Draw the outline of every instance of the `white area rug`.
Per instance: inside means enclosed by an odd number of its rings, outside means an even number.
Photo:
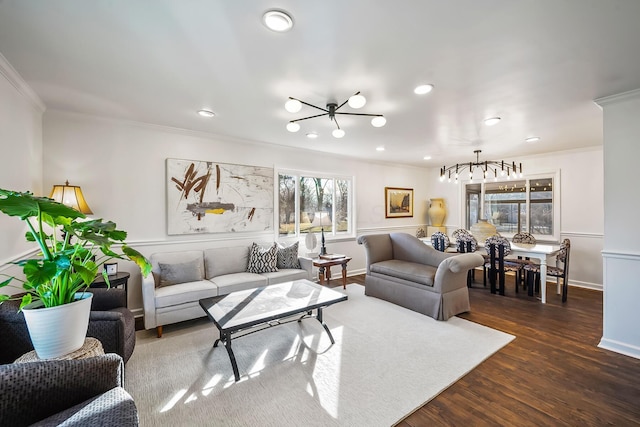
[[[154,331],[138,331],[136,349],[126,366],[126,388],[134,397],[143,426],[388,426],[395,423],[434,397],[514,338],[510,335],[455,317],[444,323],[378,299],[364,296],[364,286],[348,285],[349,300],[324,309],[324,318],[337,343],[333,345],[316,319],[306,319],[301,323],[294,322],[255,333],[232,341],[241,377],[240,382],[235,383],[229,359],[224,346],[211,349],[218,332],[214,325],[203,319],[165,328],[164,338],[156,339]]]

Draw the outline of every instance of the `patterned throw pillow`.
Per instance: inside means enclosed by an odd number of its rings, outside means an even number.
[[[277,255],[278,247],[276,242],[267,249],[262,248],[262,247],[254,242],[249,253],[249,259],[247,268],[247,272],[252,273],[261,273],[278,271],[277,266]]]
[[[279,246],[277,253],[277,269],[300,269],[301,266],[298,259],[298,252],[299,242],[295,242],[295,243],[287,247]]]

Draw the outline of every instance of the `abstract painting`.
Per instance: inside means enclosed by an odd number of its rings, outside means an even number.
[[[167,218],[169,235],[201,233],[211,233],[257,231],[268,231],[273,229],[274,201],[274,172],[272,168],[201,161],[174,159],[166,160],[167,184]]]

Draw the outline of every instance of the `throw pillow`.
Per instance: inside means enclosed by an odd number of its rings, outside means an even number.
[[[157,287],[169,286],[182,283],[203,280],[204,276],[202,261],[199,259],[194,259],[194,260],[182,263],[177,263],[169,264],[159,263],[160,277],[160,282]]]
[[[277,269],[300,269],[301,267],[298,258],[298,252],[299,242],[295,242],[295,243],[287,247],[279,246],[277,253]]]
[[[276,243],[275,243],[267,249],[262,248],[262,247],[254,242],[250,250],[247,272],[252,273],[262,273],[278,271],[277,266],[277,252],[278,248]]]

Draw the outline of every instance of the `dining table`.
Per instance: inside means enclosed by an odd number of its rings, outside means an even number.
[[[546,303],[546,290],[547,268],[547,259],[548,257],[556,254],[560,249],[559,245],[537,243],[533,244],[516,243],[510,242],[511,250],[510,255],[526,257],[539,260],[540,266],[540,277],[541,299],[541,303]],[[561,293],[560,283],[558,280],[557,289],[557,294]]]

